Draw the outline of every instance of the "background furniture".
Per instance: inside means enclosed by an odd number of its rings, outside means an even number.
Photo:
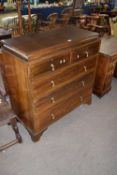
[[[4,79],[6,87],[10,95],[13,108],[19,118],[24,124],[28,130],[33,140],[36,141],[47,127],[54,122],[78,106],[85,103],[91,104],[91,97],[95,73],[97,55],[98,53],[100,40],[97,33],[82,30],[76,27],[66,27],[60,29],[47,32],[39,34],[32,34],[9,40],[4,41],[3,52],[3,58],[2,63],[3,67],[6,66],[3,70],[5,79]],[[9,78],[9,72],[10,71],[11,75]]]
[[[114,73],[114,77],[116,77],[117,79],[117,64],[116,64]]]
[[[11,38],[11,32],[4,29],[0,28],[0,61],[1,63],[2,52],[1,51],[1,47],[2,45],[1,40]],[[1,71],[0,72],[0,92],[2,92],[2,94],[5,94],[5,90],[4,85],[2,78]]]
[[[41,26],[42,29],[43,27],[43,30],[48,31],[46,30],[54,29],[56,27],[56,23],[58,18],[58,14],[57,13],[53,13],[48,16],[46,21],[42,21]]]
[[[115,17],[110,18],[110,22],[111,30],[111,35],[116,36],[117,38],[117,16]]]
[[[106,37],[102,39],[101,43],[100,52],[98,59],[96,74],[95,82],[94,87],[94,93],[101,97],[102,96],[106,93],[111,90],[111,84],[114,71],[117,60],[117,38],[110,36],[111,37]]]
[[[16,139],[2,146],[0,146],[0,151],[1,151],[19,142],[20,144],[22,141],[22,139],[19,133],[19,131],[17,125],[16,116],[12,110],[10,104],[7,102],[5,96],[6,98],[6,93],[3,81],[2,74],[1,63],[2,57],[2,53],[0,53],[0,126],[2,126],[10,123],[15,133],[16,137]],[[2,45],[1,40],[11,38],[11,32],[4,29],[0,29],[0,50]]]
[[[0,146],[0,151],[4,151],[3,150],[8,148],[13,145],[17,143],[21,143],[22,141],[22,139],[19,132],[17,125],[16,116],[12,110],[10,104],[4,99],[6,98],[1,95],[0,96],[0,126],[7,125],[5,124],[9,124],[11,125],[13,130],[14,130],[16,137],[16,139],[2,146]]]
[[[56,13],[60,14],[65,7],[66,6],[61,6],[63,7],[52,7],[38,8],[32,8],[31,10],[31,14],[36,14],[41,13],[43,15],[44,19],[47,19],[47,16],[51,14],[52,13]],[[28,13],[28,9],[26,8],[25,8],[21,9],[22,16],[23,15],[27,15]]]
[[[11,32],[2,28],[0,28],[0,40],[5,39],[11,38]]]
[[[79,27],[84,29],[92,31],[97,32],[99,33],[101,37],[106,33],[110,34],[111,33],[110,31],[109,18],[108,18],[109,16],[105,14],[94,14],[90,15],[81,15],[78,17],[79,21]]]

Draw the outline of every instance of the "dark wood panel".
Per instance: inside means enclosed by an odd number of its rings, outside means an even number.
[[[96,72],[96,76],[94,85],[94,89],[93,92],[99,96],[102,96],[106,94],[111,88],[112,78],[114,73],[115,67],[117,60],[114,58],[103,54],[99,54],[97,67]]]

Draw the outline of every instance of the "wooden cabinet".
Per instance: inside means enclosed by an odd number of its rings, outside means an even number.
[[[3,52],[2,67],[5,83],[6,89],[10,95],[13,108],[16,113],[21,121],[25,126],[28,130],[33,140],[37,140],[40,134],[51,124],[78,106],[85,103],[91,104],[91,99],[92,89],[94,81],[95,76],[96,64],[97,55],[99,50],[100,40],[98,34],[73,27],[65,27],[67,28],[55,30],[40,34],[29,34],[29,35],[4,41]]]
[[[117,79],[117,62],[116,64],[114,73],[114,77],[116,77]]]
[[[101,43],[100,52],[98,59],[96,74],[96,76],[94,86],[94,93],[101,97],[102,96],[111,90],[111,85],[112,79],[114,72],[117,60],[117,52],[116,48],[117,44],[117,39],[113,37],[106,37],[105,39],[104,37]]]

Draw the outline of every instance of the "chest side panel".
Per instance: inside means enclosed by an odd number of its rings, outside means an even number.
[[[10,97],[13,109],[17,115],[18,115],[19,119],[23,121],[27,127],[32,128],[32,124],[31,113],[32,115],[30,104],[30,100],[28,84],[28,65],[26,61],[23,61],[17,57],[9,53],[10,52],[3,51],[3,55],[1,63],[1,68],[6,91]]]

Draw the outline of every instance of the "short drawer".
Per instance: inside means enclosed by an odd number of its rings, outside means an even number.
[[[83,59],[87,59],[89,57],[94,55],[98,53],[99,47],[99,42],[95,42],[95,43],[90,44],[83,47],[74,49],[72,52],[72,57],[71,58],[72,62],[76,62]]]
[[[66,114],[71,111],[78,106],[82,104],[90,102],[91,98],[91,94],[92,90],[90,89],[86,89],[88,90],[83,91],[85,90],[79,92],[75,92],[75,93],[58,104],[44,112],[40,113],[40,110],[35,116],[35,122],[34,126],[35,130],[39,131],[40,129],[40,131],[46,128],[51,124],[57,120],[59,119]]]
[[[70,54],[69,52],[67,53],[61,54],[57,56],[52,56],[51,58],[47,58],[46,60],[41,62],[37,61],[33,62],[35,63],[30,63],[30,76],[32,79],[36,77],[37,76],[41,76],[41,75],[46,73],[46,74],[50,72],[55,72],[56,70],[64,67],[70,63]]]
[[[90,74],[86,75],[81,78],[79,78],[72,82],[55,91],[52,92],[48,95],[40,99],[38,99],[36,98],[33,102],[36,108],[36,109],[40,109],[42,111],[46,110],[46,109],[51,107],[58,103],[58,102],[63,100],[63,99],[77,91],[77,92],[83,90],[87,88],[92,88],[93,86],[94,76],[91,72]]]
[[[32,94],[33,98],[40,96],[38,97],[44,96],[49,92],[56,90],[56,89],[61,87],[71,82],[77,78],[79,78],[91,72],[94,72],[95,68],[96,59],[94,57],[93,59],[84,61],[84,62],[80,64],[76,64],[56,74],[52,76],[49,76],[45,79],[41,79],[43,80],[38,79],[34,81],[31,82],[31,83]]]

